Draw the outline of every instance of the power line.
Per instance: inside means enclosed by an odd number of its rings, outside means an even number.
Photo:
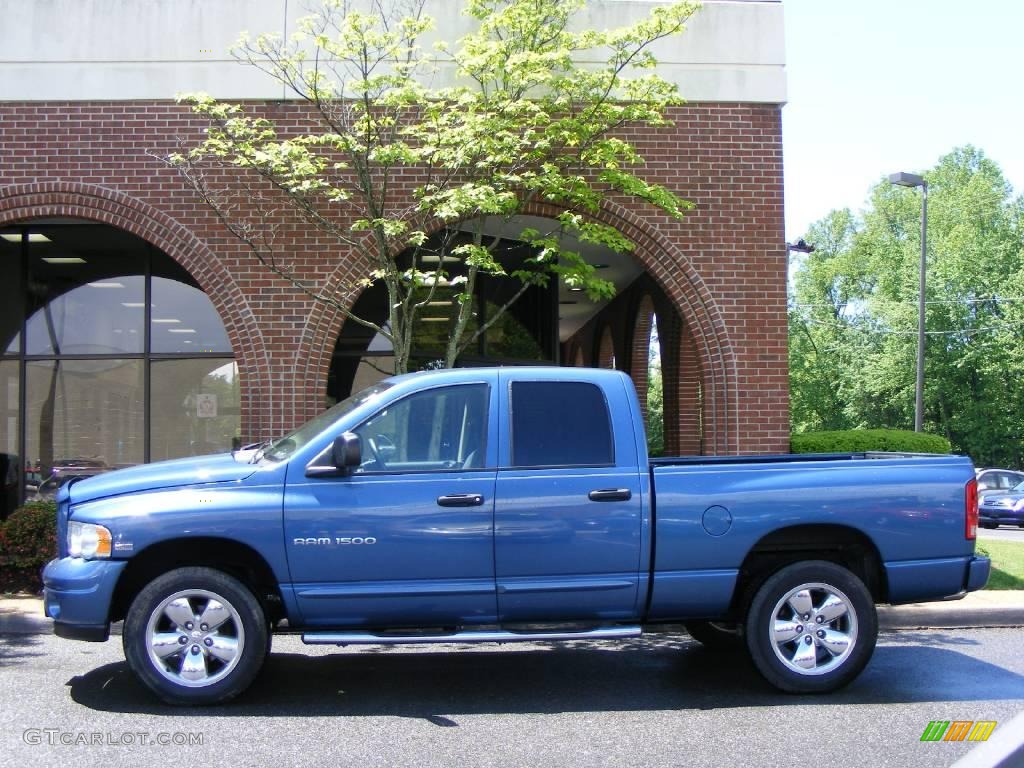
[[[831,328],[843,331],[853,330],[882,335],[916,336],[918,331],[902,331],[878,329],[850,324],[842,324],[808,318],[800,318],[802,322]],[[944,331],[925,331],[926,335],[944,336],[961,335],[971,335],[979,333],[990,332],[1012,329],[1024,325],[1024,321],[1007,323],[996,326],[990,326],[978,328],[966,328]]]
[[[939,300],[925,301],[926,305],[976,304],[985,303],[1001,303],[1024,302],[1024,297],[990,297],[992,298],[948,300]],[[835,304],[825,302],[821,303],[795,303],[789,306],[797,308],[805,308],[824,307],[835,308]],[[917,300],[909,300],[905,301],[884,301],[889,305],[904,305],[917,306]],[[855,299],[852,301],[868,301],[871,299]]]

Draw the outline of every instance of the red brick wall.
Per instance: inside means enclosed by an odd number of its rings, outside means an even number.
[[[264,270],[226,231],[177,175],[154,158],[200,140],[205,122],[171,102],[9,103],[0,104],[0,226],[38,216],[76,216],[104,221],[143,236],[184,265],[209,294],[224,320],[239,362],[243,396],[243,439],[258,439],[282,433],[320,410],[334,341],[342,321],[338,312],[308,299]],[[645,175],[695,202],[698,207],[679,223],[628,201],[610,201],[599,218],[620,228],[637,243],[636,256],[679,311],[692,338],[704,391],[705,452],[714,453],[781,451],[788,447],[788,410],[781,128],[779,107],[771,105],[695,104],[673,109],[674,127],[629,132],[646,161]],[[282,220],[294,265],[309,279],[335,288],[360,271],[360,264],[326,241],[308,233],[298,221]],[[286,127],[303,125],[308,114],[301,104],[259,105],[262,113]],[[629,360],[629,338],[616,339],[617,360]],[[553,212],[538,205],[536,213]]]

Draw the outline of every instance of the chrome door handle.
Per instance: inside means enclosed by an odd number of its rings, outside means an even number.
[[[619,489],[604,489],[591,491],[587,497],[592,501],[602,502],[609,501],[626,501],[630,500],[632,495],[630,489],[621,488]]]
[[[452,494],[450,495],[443,495],[437,498],[437,505],[445,507],[478,506],[482,505],[484,500],[482,494]]]

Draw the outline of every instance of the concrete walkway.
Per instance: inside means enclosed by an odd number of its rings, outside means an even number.
[[[0,598],[0,634],[23,634],[52,633],[52,621],[45,616],[43,610],[43,603],[41,599],[32,597],[14,597],[10,598]]]
[[[961,600],[893,606],[878,606],[880,630],[890,630],[925,628],[1002,627],[1024,626],[1024,591],[974,591]],[[31,634],[52,633],[52,622],[44,616],[42,599],[34,597],[0,598],[0,634],[8,633]],[[119,634],[119,626],[115,626],[114,634]]]

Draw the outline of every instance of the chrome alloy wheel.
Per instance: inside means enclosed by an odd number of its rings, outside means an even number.
[[[778,659],[790,670],[800,675],[823,675],[842,665],[851,654],[857,642],[858,622],[850,600],[841,590],[824,583],[806,583],[791,589],[776,604],[772,613],[774,620],[772,626],[768,629],[771,645]]]
[[[145,637],[147,651],[154,668],[166,679],[175,684],[192,688],[199,688],[211,685],[226,677],[240,661],[244,649],[245,633],[239,613],[225,598],[211,591],[199,589],[189,589],[173,593],[161,602],[151,614],[147,626]]]

